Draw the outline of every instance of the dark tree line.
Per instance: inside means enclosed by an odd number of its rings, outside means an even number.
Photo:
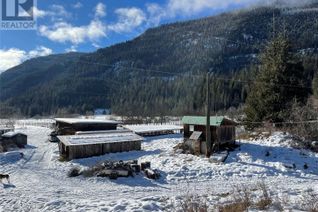
[[[259,57],[267,43],[272,38],[273,26],[273,12],[276,18],[275,31],[283,31],[290,40],[292,47],[290,51],[299,58],[306,73],[306,80],[311,84],[317,66],[318,36],[317,32],[318,14],[315,10],[307,10],[301,11],[290,8],[269,8],[265,7],[219,15],[197,20],[165,25],[148,30],[136,39],[112,46],[87,54],[64,54],[38,58],[26,62],[0,75],[0,115],[21,114],[26,116],[45,115],[52,115],[60,112],[83,113],[99,108],[111,108],[113,112],[125,115],[159,115],[164,113],[168,115],[199,114],[203,112],[205,95],[204,89],[204,76],[208,70],[212,75],[211,87],[213,91],[212,100],[215,110],[225,110],[231,107],[237,107],[244,103],[253,83],[255,75],[259,70]],[[313,83],[316,88],[318,83]]]

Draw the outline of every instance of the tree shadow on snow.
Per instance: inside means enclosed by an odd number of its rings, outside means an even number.
[[[26,146],[25,144],[25,149],[36,149],[38,147],[28,144]]]
[[[71,161],[76,164],[76,163],[83,166],[92,166],[105,161],[117,161],[121,160],[126,161],[133,160],[137,160],[142,157],[144,156],[153,155],[159,155],[161,152],[161,150],[157,149],[158,150],[145,151],[143,150],[139,151],[135,151],[116,153],[111,153],[100,156],[90,157],[91,158],[75,159]]]
[[[266,169],[258,174],[262,174],[266,173],[275,176],[279,174],[284,175],[298,177],[296,178],[309,179],[300,175],[307,174],[313,174],[318,176],[317,168],[318,158],[311,154],[306,150],[295,149],[288,147],[282,147],[264,146],[257,144],[245,143],[241,143],[241,146],[234,151],[230,153],[225,163],[240,163],[246,165],[263,168]],[[244,156],[246,160],[244,162]],[[271,163],[277,163],[275,164],[269,164]]]
[[[160,175],[160,178],[155,180],[147,178],[145,174],[142,172],[141,172],[133,177],[126,177],[128,178],[122,177],[115,180],[112,180],[112,182],[119,184],[128,186],[133,187],[147,187],[160,188],[164,188],[169,189],[163,185],[168,184],[166,180],[166,174],[163,172],[159,171]]]
[[[15,188],[16,188],[16,186],[12,184],[8,184],[2,183],[4,189]]]

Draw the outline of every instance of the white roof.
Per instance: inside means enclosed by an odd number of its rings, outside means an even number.
[[[57,137],[61,142],[67,146],[84,145],[97,144],[114,143],[121,142],[138,141],[142,141],[145,139],[144,138],[132,132],[122,132],[116,133],[118,132],[112,132],[114,133],[96,134],[85,134],[79,135],[63,136],[59,136]]]
[[[129,130],[101,130],[99,131],[78,131],[74,134],[76,135],[91,134],[102,134],[117,133],[122,133],[133,132]]]
[[[64,122],[70,124],[119,124],[119,122],[112,120],[93,119],[88,119],[72,118],[55,118],[56,121],[60,122]]]
[[[13,128],[5,127],[0,127],[0,131],[7,130],[13,130]]]
[[[19,134],[26,135],[24,134],[19,132],[15,132],[11,131],[6,133],[0,136],[5,137],[11,137],[15,136]]]

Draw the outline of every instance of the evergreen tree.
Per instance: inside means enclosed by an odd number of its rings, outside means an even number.
[[[305,76],[304,69],[301,63],[296,63],[291,53],[291,47],[289,42],[283,35],[279,35],[268,44],[260,58],[261,63],[259,72],[247,98],[245,111],[246,113],[248,122],[259,122],[264,121],[277,122],[285,120],[288,117],[286,112],[293,99],[304,103],[307,97],[308,90],[304,89],[305,85]]]
[[[314,96],[317,98],[318,98],[318,73],[316,73],[312,83],[313,91]]]

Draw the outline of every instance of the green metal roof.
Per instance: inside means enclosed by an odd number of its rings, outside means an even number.
[[[198,125],[206,125],[206,117],[204,116],[184,116],[182,120],[183,124]],[[221,126],[223,121],[227,118],[223,117],[225,116],[211,116],[210,119],[210,126]],[[235,122],[228,119],[227,120],[235,124]]]

